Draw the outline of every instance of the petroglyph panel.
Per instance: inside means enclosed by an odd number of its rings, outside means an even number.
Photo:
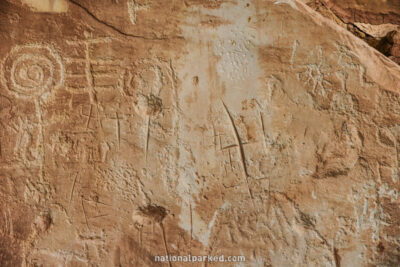
[[[0,5],[2,17],[0,33],[4,41],[0,47],[1,70],[0,99],[0,266],[187,266],[182,262],[155,262],[156,255],[180,255],[245,256],[246,262],[212,264],[221,266],[398,266],[399,248],[399,152],[400,128],[399,67],[343,29],[323,18],[299,1],[220,1],[202,0],[174,1],[152,0],[98,0],[42,1],[43,8],[29,8],[24,1],[8,0]],[[212,263],[196,262],[192,266],[208,266]]]

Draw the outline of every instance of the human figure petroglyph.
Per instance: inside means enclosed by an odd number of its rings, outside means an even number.
[[[137,115],[143,120],[144,149],[144,155],[147,162],[149,146],[154,134],[154,122],[164,115],[164,111],[168,109],[165,106],[164,100],[168,103],[169,99],[165,99],[165,93],[167,97],[172,96],[163,88],[168,88],[172,82],[169,75],[169,67],[166,62],[150,59],[141,59],[125,69],[123,87],[123,93],[132,99],[133,105],[133,109]]]

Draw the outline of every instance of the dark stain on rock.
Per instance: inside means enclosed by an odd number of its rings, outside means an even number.
[[[334,255],[335,263],[336,267],[341,267],[341,258],[339,254],[339,250],[336,248],[334,248]]]
[[[168,209],[167,211],[164,207],[153,204],[151,204],[149,205],[144,207],[140,207],[139,210],[146,216],[151,218],[155,220],[156,222],[161,223],[167,215],[168,213]]]
[[[21,266],[22,262],[22,258],[20,254],[20,243],[14,238],[9,235],[3,233],[1,234],[0,235],[0,266],[4,267],[8,267]]]

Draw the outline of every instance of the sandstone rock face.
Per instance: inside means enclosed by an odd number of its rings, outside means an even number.
[[[373,47],[400,65],[400,1],[394,0],[381,0],[377,1],[363,0],[300,0],[326,17],[331,19],[346,28],[357,36],[363,39]]]
[[[300,1],[237,0],[189,0],[183,1],[109,0],[27,1],[8,0],[0,3],[1,43],[0,128],[0,266],[188,266],[183,262],[155,262],[156,255],[181,255],[246,256],[246,262],[191,263],[192,266],[397,266],[400,262],[399,156],[400,134],[400,67],[338,25],[322,16]]]
[[[396,0],[380,0],[376,1],[364,0],[322,0],[329,6],[341,17],[347,22],[354,22],[354,21],[372,24],[375,25],[387,23],[400,24],[400,2]]]

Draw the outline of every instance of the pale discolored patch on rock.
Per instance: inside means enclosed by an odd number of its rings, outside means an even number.
[[[68,2],[65,0],[22,0],[22,3],[28,5],[33,11],[38,12],[63,13],[68,11]]]

